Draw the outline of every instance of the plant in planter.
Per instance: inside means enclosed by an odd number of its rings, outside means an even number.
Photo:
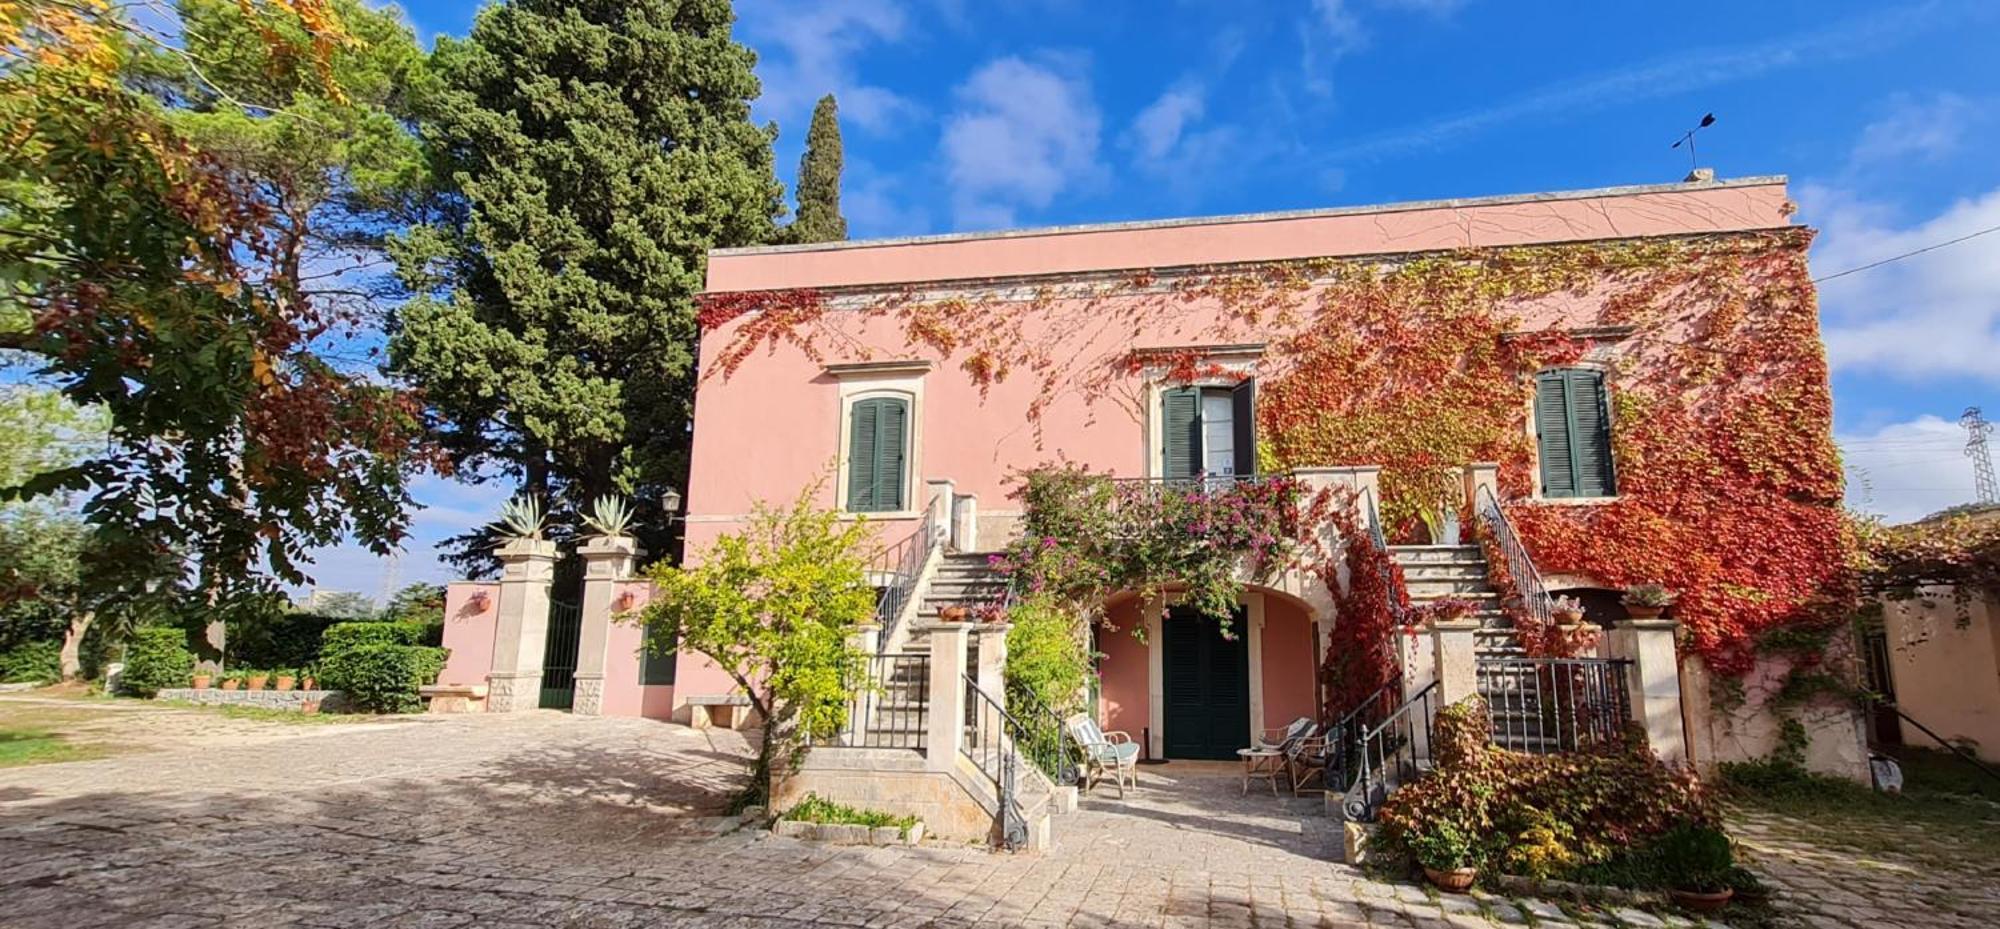
[[[1585,612],[1584,607],[1579,599],[1569,596],[1559,596],[1554,598],[1551,603],[1551,611],[1554,621],[1561,625],[1574,625],[1583,622]]]
[[[192,687],[196,690],[206,690],[210,689],[212,681],[212,675],[207,672],[198,672],[192,675]]]
[[[316,668],[310,664],[299,668],[299,686],[301,690],[311,691],[317,689]]]
[[[269,671],[257,670],[248,673],[246,680],[246,689],[253,691],[259,691],[264,690],[270,677]]]
[[[949,623],[958,623],[966,621],[970,615],[970,611],[967,607],[960,605],[953,605],[942,608],[939,612],[939,617],[941,621]]]
[[[1730,839],[1716,827],[1703,825],[1685,825],[1665,833],[1655,845],[1653,852],[1659,873],[1666,882],[1676,904],[1696,913],[1713,913],[1724,907],[1734,895],[1735,869]]]
[[[597,497],[590,511],[582,516],[587,526],[603,537],[623,537],[627,535],[633,522],[634,513],[630,503],[620,496],[608,494]]]
[[[226,691],[234,691],[238,690],[242,687],[244,680],[242,672],[224,672],[221,688]]]
[[[1676,601],[1677,595],[1672,591],[1659,584],[1641,584],[1628,586],[1625,590],[1621,601],[1633,619],[1648,619],[1657,618]]]
[[[273,673],[274,679],[274,690],[285,692],[293,690],[296,682],[295,672],[291,669],[279,669]]]
[[[1447,598],[1431,602],[1412,611],[1416,626],[1420,627],[1430,622],[1452,622],[1469,618],[1478,612],[1481,604],[1472,600],[1460,598]]]
[[[1453,820],[1440,817],[1424,824],[1407,837],[1407,845],[1413,857],[1433,885],[1448,892],[1464,892],[1471,887],[1477,875],[1475,845],[1470,833]]]

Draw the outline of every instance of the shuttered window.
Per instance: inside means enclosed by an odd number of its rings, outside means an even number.
[[[1233,388],[1169,388],[1162,392],[1162,429],[1161,476],[1170,479],[1186,479],[1198,476],[1254,475],[1257,466],[1254,431],[1255,381],[1247,380]],[[1214,436],[1216,456],[1211,460],[1208,436]],[[1227,439],[1225,462],[1222,441]],[[1226,424],[1214,420],[1227,418]]]
[[[890,512],[904,509],[909,427],[909,403],[902,398],[869,398],[855,402],[850,409],[850,440],[847,481],[847,509],[852,512]]]
[[[676,682],[676,654],[673,650],[658,654],[649,644],[642,649],[640,684],[645,685],[670,685]]]
[[[1563,369],[1544,372],[1537,376],[1534,412],[1543,496],[1553,498],[1607,497],[1616,495],[1608,404],[1601,372],[1585,369]]]

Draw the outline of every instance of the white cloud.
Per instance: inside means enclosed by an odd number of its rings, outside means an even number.
[[[1202,117],[1205,107],[1205,89],[1197,85],[1184,84],[1167,91],[1141,111],[1134,119],[1131,131],[1131,142],[1141,160],[1156,161],[1165,159],[1180,143],[1184,130]]]
[[[1891,98],[1889,114],[1864,128],[1853,152],[1853,162],[1858,165],[1911,160],[1935,161],[1958,150],[1967,129],[1979,116],[1978,110],[1969,100],[1954,94],[1943,93],[1924,101],[1901,94]]]
[[[1120,143],[1132,154],[1135,164],[1148,175],[1163,180],[1175,196],[1186,197],[1206,191],[1227,180],[1230,165],[1240,167],[1265,155],[1266,147],[1252,143],[1238,126],[1202,126],[1206,112],[1207,92],[1205,85],[1190,78],[1165,91],[1135,117]]]
[[[910,99],[887,88],[864,82],[854,60],[871,45],[900,42],[906,35],[910,19],[900,0],[761,0],[741,6],[739,17],[745,40],[760,51],[758,70],[765,91],[758,106],[793,131],[803,131],[813,103],[829,92],[838,96],[843,121],[873,132],[888,132],[922,114],[921,107]]]
[[[1332,53],[1336,55],[1357,47],[1366,39],[1358,16],[1345,0],[1312,0],[1310,5],[1313,24],[1319,32],[1330,40]]]
[[[1966,435],[1958,423],[1927,414],[1914,420],[1892,424],[1870,432],[1837,435],[1847,473],[1847,504],[1853,510],[1878,515],[1892,523],[1908,522],[1953,505],[1970,502],[1975,494],[1971,462],[1963,453]]]
[[[1830,361],[1838,371],[1879,373],[1919,382],[1957,376],[2000,384],[2000,259],[2000,231],[1821,283],[1819,289]],[[1907,224],[1897,223],[1893,210],[1845,190],[1809,184],[1798,189],[1802,218],[1821,229],[1813,254],[1813,272],[1820,278],[2000,225],[2000,188],[1956,202],[1934,217]]]
[[[954,192],[954,217],[959,228],[987,228],[1013,224],[1017,208],[1046,208],[1058,194],[1091,181],[1100,170],[1097,158],[1102,119],[1086,80],[1052,66],[1007,56],[985,65],[955,91],[960,107],[947,121],[940,145]]]

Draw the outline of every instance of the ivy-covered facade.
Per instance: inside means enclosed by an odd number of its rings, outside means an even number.
[[[1498,462],[1502,502],[1543,574],[1563,587],[1608,589],[1652,581],[1674,587],[1689,649],[1720,674],[1749,670],[1759,634],[1774,627],[1834,622],[1853,598],[1827,374],[1805,254],[1812,233],[1793,224],[1783,178],[1749,179],[1145,224],[722,251],[710,255],[688,512],[690,552],[743,519],[754,499],[785,499],[822,478],[825,504],[874,519],[885,544],[908,537],[936,492],[968,498],[976,550],[1002,551],[1031,519],[1019,497],[1027,471],[1057,466],[1128,479],[1209,481],[1355,466],[1380,468],[1380,509],[1390,542],[1426,540],[1450,523],[1473,524],[1453,477],[1472,462]],[[1329,559],[1243,590],[1288,619],[1276,646],[1266,619],[1248,656],[1235,655],[1228,636],[1183,646],[1182,657],[1220,667],[1239,661],[1264,684],[1249,723],[1282,724],[1297,695],[1271,691],[1272,674],[1301,680],[1308,712],[1323,673],[1381,639],[1394,593],[1354,589],[1351,566]],[[1157,698],[1171,663],[1140,685],[1108,669],[1164,648],[1172,613],[1130,589],[1112,589],[1098,608],[1124,638],[1098,637],[1104,675],[1098,710],[1110,722],[1161,721],[1123,705]],[[683,661],[682,688],[704,674]],[[1298,576],[1317,578],[1325,590],[1301,590]]]

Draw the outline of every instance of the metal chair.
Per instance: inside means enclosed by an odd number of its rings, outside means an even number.
[[[1125,794],[1125,784],[1128,779],[1136,790],[1136,766],[1141,747],[1126,733],[1121,731],[1105,732],[1089,714],[1078,713],[1068,718],[1064,725],[1070,736],[1079,746],[1083,754],[1085,773],[1083,789],[1088,792],[1106,772],[1112,774],[1118,786],[1121,799]]]

